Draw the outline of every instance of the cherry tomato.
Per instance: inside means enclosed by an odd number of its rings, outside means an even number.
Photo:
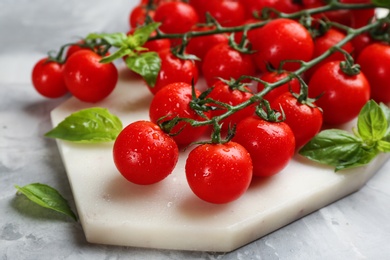
[[[262,10],[265,8],[272,8],[285,13],[291,13],[299,11],[300,7],[299,5],[294,3],[296,1],[286,0],[242,0],[243,3],[246,9],[246,12],[247,18],[253,18],[253,15],[255,12],[261,15]]]
[[[237,79],[243,75],[254,76],[256,71],[252,58],[249,54],[244,54],[234,49],[225,43],[221,43],[211,48],[207,53],[204,59],[202,68],[202,72],[208,86],[211,87],[215,82],[219,80],[218,78],[226,79],[228,80],[232,78]]]
[[[107,64],[100,63],[101,57],[93,51],[87,50],[80,50],[69,57],[65,64],[63,72],[65,83],[71,94],[80,100],[86,102],[90,102],[92,103],[100,101],[107,97],[114,89],[118,80],[118,72],[114,64],[110,63],[105,63]]]
[[[167,2],[159,5],[155,11],[154,20],[157,22],[162,22],[159,28],[162,32],[169,33],[184,33],[189,31],[198,21],[198,17],[196,12],[194,8],[190,5],[186,3],[182,2]]]
[[[315,102],[323,111],[323,117],[324,123],[331,125],[336,125],[345,123],[351,120],[357,116],[362,108],[370,98],[370,86],[364,74],[360,73],[356,75],[347,75],[340,67],[340,61],[332,61],[322,65],[312,76],[309,82],[309,96],[312,98],[318,97],[321,93],[323,95]]]
[[[313,15],[314,18],[319,19],[327,19],[331,21],[339,23],[347,26],[351,26],[352,22],[352,17],[351,10],[345,9],[339,9],[341,10],[336,10],[324,12],[316,14]],[[327,4],[326,0],[302,0],[303,9],[307,9],[320,7],[325,5]]]
[[[186,47],[186,51],[188,54],[192,54],[199,58],[200,60],[201,61],[196,61],[198,67],[201,71],[202,64],[205,56],[210,49],[214,46],[221,43],[228,43],[228,36],[224,34],[213,34],[209,35],[201,36],[191,38],[188,43]],[[211,29],[213,28],[207,27],[196,27],[192,30],[197,31],[206,31]]]
[[[314,50],[313,59],[321,55],[336,44],[345,38],[345,33],[335,29],[331,28],[324,34],[314,39]],[[323,64],[330,61],[344,60],[344,53],[337,51],[332,54],[306,72],[305,73],[305,77],[310,80],[311,75]],[[353,46],[351,42],[348,42],[342,46],[342,49],[349,53],[353,53]]]
[[[207,3],[206,11],[214,18],[223,26],[230,27],[237,26],[241,24],[245,21],[245,10],[243,5],[240,1],[228,0],[221,1],[219,0],[212,0]]]
[[[356,62],[361,66],[361,70],[364,74],[368,80],[371,88],[371,98],[378,102],[390,103],[390,45],[383,43],[372,43],[363,49]]]
[[[289,92],[285,92],[277,97],[271,104],[271,108],[278,110],[283,109],[285,116],[285,123],[289,125],[294,134],[296,151],[300,149],[304,145],[318,133],[321,129],[323,121],[322,113],[320,109],[313,104],[310,106],[306,104],[300,102]]]
[[[142,26],[145,22],[146,17],[148,16],[153,19],[155,14],[155,10],[147,9],[147,8],[146,4],[140,4],[133,8],[129,16],[129,22],[130,28],[135,28],[139,26]]]
[[[285,168],[295,153],[295,137],[290,127],[285,122],[270,122],[262,119],[257,116],[253,116],[243,119],[237,126],[236,133],[232,140],[242,145],[249,153],[252,159],[253,167],[253,175],[260,177],[268,177],[276,174]]]
[[[33,68],[32,75],[32,83],[37,92],[43,96],[49,98],[58,98],[64,96],[68,91],[64,81],[63,74],[63,65],[59,63],[47,60],[49,58],[43,58],[36,63]]]
[[[294,93],[299,93],[300,89],[300,85],[299,81],[295,78],[294,78],[287,83],[286,83],[272,90],[265,95],[263,97],[271,103],[272,101],[280,95],[285,92],[287,92],[291,89]],[[270,71],[263,73],[260,77],[260,79],[266,82],[270,83],[274,83],[279,81],[287,77],[288,76],[288,72],[284,71],[279,72],[277,71]],[[260,92],[264,89],[264,84],[260,82],[258,82],[257,87],[257,91]]]
[[[137,121],[130,124],[122,130],[115,141],[113,148],[113,156],[115,165],[123,177],[134,184],[144,185],[156,183],[167,177],[173,170],[178,160],[178,147],[171,137],[165,133],[155,124],[148,121]]]
[[[242,146],[237,143],[231,141],[223,144],[207,144],[199,145],[190,152],[186,161],[185,170],[188,183],[192,191],[201,199],[209,203],[220,204],[228,203],[236,200],[244,194],[249,187],[252,177],[252,164],[250,155]]]
[[[150,105],[149,112],[150,120],[155,123],[161,123],[172,119],[176,116],[194,119],[201,121],[202,119],[195,111],[191,109],[189,104],[192,99],[192,88],[190,84],[183,82],[170,83],[162,89],[154,96]],[[179,146],[185,146],[197,140],[203,135],[208,128],[207,126],[197,127],[193,127],[189,124],[185,122],[180,122],[172,129],[171,134],[177,134],[172,137]],[[200,92],[196,89],[196,95],[199,96]]]
[[[158,53],[161,59],[161,67],[154,87],[148,86],[151,93],[156,94],[160,90],[170,83],[179,82],[185,82],[190,84],[193,80],[195,84],[198,80],[198,70],[196,65],[194,61],[190,60],[184,60],[177,57],[171,53],[170,49],[164,49]]]
[[[279,69],[281,62],[287,60],[297,60],[308,61],[312,58],[314,49],[314,44],[311,36],[308,30],[296,21],[290,19],[280,18],[271,21],[259,30],[252,30],[252,45],[254,52],[254,60],[258,68],[263,72],[267,71],[267,62],[274,68]],[[300,66],[300,64],[296,62],[288,62],[284,64],[283,69],[290,71],[297,70]]]
[[[212,91],[209,93],[208,97],[213,99],[233,106],[238,105],[250,99],[253,95],[251,91],[248,87],[243,87],[242,90],[235,88],[231,88],[226,82],[219,81],[214,84]],[[254,104],[236,112],[227,118],[222,121],[222,130],[226,130],[230,127],[232,127],[237,124],[243,119],[254,114],[255,110]],[[226,112],[227,110],[217,105],[215,106],[221,108],[219,109],[211,111],[211,117],[218,116]]]
[[[351,41],[351,43],[353,46],[354,51],[353,52],[353,56],[356,58],[360,55],[361,51],[370,44],[375,42],[372,38],[368,33],[363,33],[354,37]]]
[[[368,24],[374,16],[375,14],[375,9],[373,8],[368,8],[370,9],[350,10],[351,14],[351,26],[354,28],[359,28]],[[340,0],[341,3],[352,4],[370,4],[372,0]]]

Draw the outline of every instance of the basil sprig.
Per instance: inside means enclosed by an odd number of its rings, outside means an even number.
[[[98,107],[84,109],[74,113],[67,117],[54,128],[45,134],[46,137],[55,138],[73,142],[86,143],[97,143],[114,141],[122,129],[123,127],[121,120],[116,116],[110,113],[107,109]]]
[[[138,28],[131,34],[127,35],[123,33],[115,33],[109,34],[105,33],[99,34],[93,33],[88,35],[86,39],[95,40],[102,40],[117,48],[117,50],[110,55],[105,57],[100,61],[103,63],[109,63],[119,58],[126,57],[125,60],[127,67],[134,72],[142,76],[148,85],[152,87],[154,86],[161,67],[161,60],[159,56],[156,52],[148,51],[143,46],[147,41],[150,35],[159,27],[160,23],[153,22]]]
[[[55,189],[45,184],[37,183],[33,183],[22,187],[15,185],[15,187],[19,192],[23,194],[30,200],[43,207],[59,212],[68,216],[72,218],[77,222],[77,217],[75,213],[71,209],[66,199]]]
[[[359,113],[357,124],[357,128],[353,129],[353,133],[338,129],[331,129],[322,131],[318,134],[299,151],[300,154],[314,161],[336,167],[335,171],[366,165],[381,152],[390,152],[390,111],[388,107],[383,104],[378,105],[374,100],[369,100]]]

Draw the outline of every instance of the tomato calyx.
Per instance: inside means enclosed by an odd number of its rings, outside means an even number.
[[[338,48],[338,51],[342,52],[344,54],[345,60],[340,62],[340,68],[346,75],[351,76],[357,75],[361,72],[360,65],[356,63],[355,63],[353,58],[349,53],[344,50],[340,48]]]
[[[259,102],[261,103],[257,106],[255,111],[256,115],[265,120],[269,122],[283,122],[285,119],[285,114],[281,106],[280,108],[280,112],[274,109],[272,109],[270,103],[265,99],[263,99]]]

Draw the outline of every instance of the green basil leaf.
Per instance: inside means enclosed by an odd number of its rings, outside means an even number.
[[[364,150],[366,149],[360,149],[358,153],[355,156],[355,160],[352,160],[348,162],[345,162],[337,166],[336,165],[335,171],[343,170],[344,169],[362,166],[367,164],[374,158],[378,155],[379,151],[376,149]]]
[[[377,143],[377,149],[382,152],[390,152],[390,142],[387,140],[379,140]]]
[[[115,60],[123,57],[127,55],[132,54],[132,51],[128,48],[125,46],[120,48],[117,51],[108,56],[106,56],[99,61],[102,63],[109,63]]]
[[[96,33],[91,33],[85,38],[88,39],[93,40],[102,39],[111,45],[119,48],[123,46],[126,46],[127,35],[124,33],[109,33],[111,34],[105,33],[98,34]]]
[[[130,41],[133,41],[134,39],[135,45],[136,46],[143,46],[147,41],[152,32],[153,32],[159,27],[161,23],[158,23],[154,22],[138,28],[137,28],[132,35],[129,36],[129,38],[134,38]]]
[[[361,140],[355,136],[346,131],[341,130],[337,129],[332,129],[328,130],[325,130],[319,133],[300,150],[298,153],[314,161],[325,164],[330,165],[337,167],[344,165],[350,165],[356,163],[359,159],[363,144]]]
[[[358,118],[357,126],[358,128],[358,132],[360,136],[363,140],[368,140],[376,142],[384,137],[388,129],[388,125],[386,116],[383,111],[381,107],[374,101],[370,99],[365,105],[360,112]]]
[[[73,113],[61,122],[53,129],[45,134],[46,137],[55,138],[73,142],[88,143],[94,143],[114,141],[122,129],[123,127],[121,120],[116,116],[110,113],[107,109],[96,107],[86,109]]]
[[[15,187],[20,193],[24,194],[27,198],[41,206],[47,208],[51,209],[64,214],[72,218],[77,222],[77,217],[74,212],[70,208],[66,199],[64,199],[62,195],[55,189],[47,185],[38,183],[34,183],[22,187],[15,185]]]
[[[161,60],[159,56],[156,52],[146,52],[135,55],[128,56],[126,59],[126,64],[128,68],[142,76],[146,82],[150,87],[154,87],[161,65]]]
[[[387,139],[385,140],[390,141],[390,111],[389,107],[387,107],[384,103],[380,103],[379,105],[383,112],[386,118],[388,127],[387,131],[384,138],[382,139]]]
[[[388,0],[371,0],[372,4],[376,5],[378,7],[390,8],[390,1]]]

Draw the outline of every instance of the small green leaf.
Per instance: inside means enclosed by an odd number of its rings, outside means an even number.
[[[73,113],[61,122],[53,129],[45,134],[46,137],[55,138],[74,142],[87,143],[94,143],[114,141],[122,129],[123,127],[121,120],[116,116],[110,113],[107,109],[96,107],[86,109]]]
[[[357,126],[358,128],[358,132],[361,138],[366,141],[367,140],[376,142],[384,137],[388,129],[388,125],[386,116],[380,106],[374,101],[370,99],[365,105],[360,112],[358,118]]]
[[[22,187],[15,185],[15,187],[19,192],[23,194],[29,199],[39,205],[43,207],[51,209],[64,214],[72,218],[77,222],[77,217],[74,212],[70,208],[66,199],[64,199],[62,195],[55,189],[47,185],[38,183],[33,183]]]
[[[99,61],[102,63],[109,63],[115,60],[123,57],[127,55],[132,54],[132,51],[126,47],[125,46],[120,48],[117,51],[108,56],[106,56]]]
[[[128,37],[132,37],[135,44],[135,46],[143,46],[147,41],[152,32],[153,32],[159,27],[161,23],[158,23],[154,22],[138,28],[137,28],[133,34]]]
[[[126,45],[127,35],[124,33],[109,33],[111,34],[105,33],[98,34],[96,33],[90,33],[86,38],[86,39],[95,40],[101,39],[105,41],[111,45],[119,48]]]
[[[390,126],[390,111],[389,107],[387,107],[384,103],[380,103],[379,105],[383,112],[386,118],[387,124],[388,126]],[[388,128],[384,138],[385,139],[389,141],[390,141],[390,127],[389,127]]]
[[[141,75],[150,87],[154,87],[161,65],[161,60],[159,56],[156,52],[144,52],[146,53],[141,53],[137,55],[128,56],[126,60],[127,67],[133,71]]]
[[[377,143],[377,149],[382,152],[390,152],[390,142],[387,140],[379,140]]]
[[[325,164],[330,165],[337,167],[348,165],[352,165],[356,163],[360,160],[363,142],[360,139],[349,133],[349,132],[337,129],[331,129],[329,130],[325,130],[321,132],[317,135],[302,148],[298,153],[314,161]]]
[[[390,1],[388,0],[371,0],[372,4],[376,5],[378,7],[390,8]]]

